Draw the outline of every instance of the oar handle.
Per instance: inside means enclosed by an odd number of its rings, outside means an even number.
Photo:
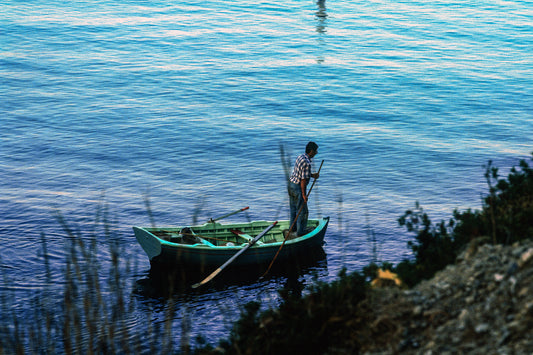
[[[249,206],[248,206],[241,209],[229,213],[216,218],[215,219],[211,218],[208,222],[213,223],[217,221],[228,217],[238,213],[246,210],[249,209]]]

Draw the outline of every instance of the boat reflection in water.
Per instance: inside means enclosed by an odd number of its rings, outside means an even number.
[[[306,275],[320,274],[327,271],[327,262],[326,255],[322,247],[314,247],[306,250],[306,254],[298,254],[289,259],[277,260],[265,276],[264,272],[269,268],[269,263],[240,266],[229,266],[207,284],[194,290],[191,286],[208,276],[210,272],[202,272],[197,268],[185,267],[164,263],[152,262],[148,277],[137,281],[137,293],[150,298],[168,297],[174,295],[194,293],[206,293],[223,290],[229,287],[243,287],[256,286],[260,283],[274,281],[278,282],[284,278],[284,288],[293,293],[300,293],[303,288],[300,277]]]

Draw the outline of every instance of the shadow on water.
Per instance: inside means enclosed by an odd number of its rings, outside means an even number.
[[[191,285],[204,279],[210,273],[203,273],[193,269],[183,269],[176,265],[152,263],[148,277],[137,280],[135,293],[141,296],[149,298],[169,298],[170,296],[183,295],[194,293],[206,293],[223,290],[229,287],[245,287],[282,278],[286,278],[285,287],[294,292],[301,292],[302,286],[298,279],[302,276],[327,270],[327,263],[326,254],[321,246],[310,250],[305,256],[297,256],[288,261],[280,261],[275,263],[269,273],[263,278],[261,278],[269,264],[261,264],[245,267],[229,267],[224,270],[207,284],[197,289],[192,289]]]

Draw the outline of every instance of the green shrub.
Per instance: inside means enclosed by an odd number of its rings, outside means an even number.
[[[456,256],[457,245],[451,233],[456,222],[452,218],[447,224],[443,221],[435,225],[432,224],[428,216],[423,210],[417,202],[414,210],[407,210],[404,215],[400,217],[398,221],[401,226],[406,226],[408,231],[416,233],[415,242],[409,241],[408,245],[411,249],[415,257],[415,262],[405,260],[394,270],[406,284],[410,287],[422,280],[431,278],[435,273],[454,261]]]
[[[312,286],[310,294],[303,297],[294,294],[286,296],[278,309],[259,312],[260,304],[256,302],[247,304],[239,320],[234,326],[228,341],[221,342],[221,346],[227,354],[284,354],[289,353],[320,354],[325,353],[328,347],[350,338],[350,329],[358,325],[354,316],[357,305],[365,296],[365,281],[363,276],[357,272],[347,275],[344,270],[339,274],[339,279],[331,283],[317,282]],[[354,352],[360,347],[355,341],[352,345]]]
[[[531,169],[525,160],[521,160],[518,168],[514,166],[506,179],[498,179],[498,169],[492,166],[492,162],[489,162],[485,176],[489,184],[490,194],[484,199],[483,213],[490,216],[492,237],[494,242],[508,244],[524,239],[529,239],[533,237],[533,169]],[[492,182],[496,182],[495,186]]]
[[[441,270],[447,265],[454,262],[457,256],[472,239],[482,236],[491,236],[493,243],[509,244],[527,238],[533,238],[533,171],[525,160],[521,160],[518,168],[513,166],[507,179],[498,179],[498,168],[493,167],[491,160],[486,167],[485,177],[489,186],[489,193],[483,200],[483,205],[481,211],[473,211],[469,209],[463,212],[455,210],[452,217],[447,223],[443,221],[434,225],[417,202],[414,210],[408,210],[398,220],[399,224],[406,227],[408,231],[416,234],[414,242],[410,241],[408,245],[413,252],[415,260],[403,260],[394,270],[410,288],[422,280],[431,278],[437,271]]]

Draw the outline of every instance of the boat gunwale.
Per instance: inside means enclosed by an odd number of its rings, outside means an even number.
[[[134,227],[142,230],[148,233],[160,243],[162,247],[174,249],[185,249],[189,251],[195,251],[202,252],[218,250],[219,251],[225,251],[223,250],[233,251],[241,249],[250,243],[247,242],[231,246],[225,245],[219,246],[209,243],[212,245],[207,245],[203,243],[187,244],[178,243],[165,240],[154,234],[152,231],[163,230],[179,232],[181,229],[186,227],[200,229],[213,224],[208,222],[202,225],[174,227]],[[329,217],[323,217],[318,219],[310,219],[309,221],[317,222],[316,226],[313,230],[306,234],[296,238],[286,240],[285,244],[296,244],[315,237],[318,234],[328,225]],[[231,228],[230,226],[253,226],[263,225],[266,227],[274,222],[264,221],[254,221],[247,223],[243,223],[221,224],[217,222],[216,225],[220,225],[226,229]],[[285,241],[278,241],[274,242],[264,243],[259,244],[257,243],[250,248],[252,249],[269,249],[273,247],[279,247]]]

